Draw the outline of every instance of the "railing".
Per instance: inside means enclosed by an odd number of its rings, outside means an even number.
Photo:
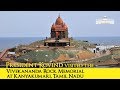
[[[5,49],[0,55],[0,59],[2,59],[2,58],[8,50],[9,49]]]

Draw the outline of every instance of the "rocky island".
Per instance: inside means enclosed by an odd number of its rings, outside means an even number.
[[[75,63],[84,64],[84,63],[88,64],[92,64],[96,67],[101,67],[99,66],[106,67],[119,67],[120,65],[120,47],[118,46],[112,45],[114,46],[106,46],[90,43],[89,41],[75,40],[74,38],[70,37],[68,37],[68,28],[59,15],[55,23],[51,26],[51,30],[50,37],[47,37],[43,40],[36,41],[28,45],[20,45],[16,47],[8,49],[6,49],[2,52],[0,54],[0,65],[3,66],[5,65],[5,62],[18,63],[37,63],[41,62],[48,63]]]

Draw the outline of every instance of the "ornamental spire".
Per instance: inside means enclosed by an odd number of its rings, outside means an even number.
[[[59,15],[58,17],[60,17],[60,12]]]

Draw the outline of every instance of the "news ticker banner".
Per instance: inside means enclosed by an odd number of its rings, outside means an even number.
[[[0,79],[120,79],[120,68],[0,68]]]

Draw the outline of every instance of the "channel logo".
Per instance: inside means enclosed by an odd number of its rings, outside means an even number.
[[[104,16],[104,17],[96,19],[96,24],[114,24],[114,19],[111,19],[106,16]]]

